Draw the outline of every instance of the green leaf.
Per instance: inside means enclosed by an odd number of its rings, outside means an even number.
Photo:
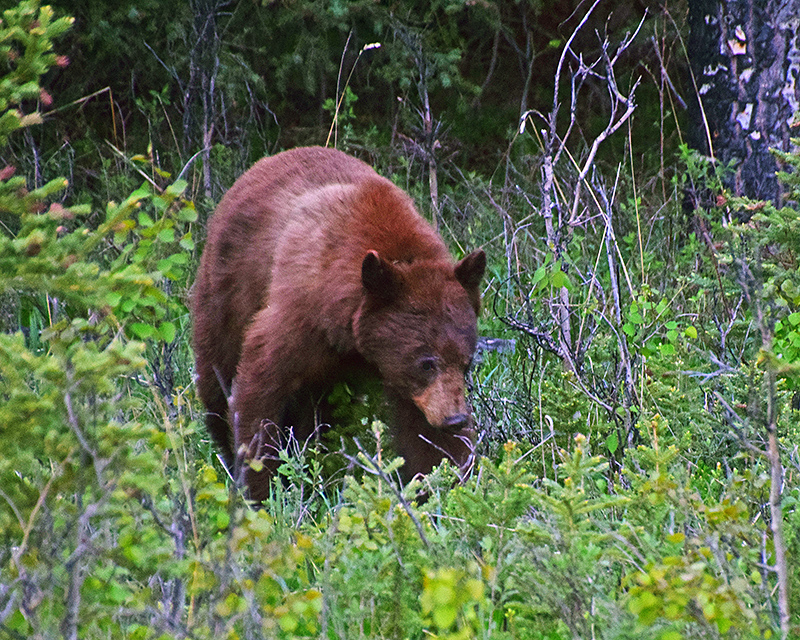
[[[134,336],[140,339],[146,339],[152,337],[155,333],[155,329],[151,325],[143,323],[132,323],[129,327]]]
[[[283,615],[278,619],[279,627],[284,631],[290,633],[294,632],[299,626],[299,622],[298,617],[294,614],[290,612]]]
[[[116,582],[113,582],[105,588],[105,596],[112,602],[119,605],[127,601],[131,594],[129,591]]]
[[[685,335],[691,339],[697,339],[698,334],[697,330],[694,326],[690,325],[684,330]]]
[[[176,215],[177,219],[184,222],[194,222],[197,220],[198,216],[193,202],[189,202],[178,211]]]
[[[169,206],[170,202],[166,197],[162,196],[155,196],[152,198],[152,202],[159,214],[163,214]]]
[[[609,451],[613,455],[617,451],[619,444],[619,440],[616,431],[613,431],[606,439],[606,445]]]
[[[149,228],[149,227],[153,226],[154,222],[151,216],[145,212],[140,212],[138,217],[139,225],[145,228]]]
[[[21,637],[29,637],[33,634],[30,633],[31,629],[30,625],[21,611],[17,610],[12,613],[10,617],[6,620],[5,625],[9,630],[14,631]]]
[[[660,603],[656,596],[648,591],[642,591],[636,596],[631,598],[628,605],[629,610],[633,613],[640,616],[640,620],[643,613],[653,609],[657,609]],[[649,578],[648,574],[643,574],[643,578]]]
[[[166,192],[168,194],[175,198],[179,196],[185,191],[188,186],[188,181],[180,179],[175,182],[167,187]]]
[[[157,262],[156,266],[159,271],[163,273],[169,272],[173,266],[174,262],[172,259],[172,256],[162,259]]]
[[[120,303],[122,299],[122,295],[117,292],[113,291],[106,294],[106,300],[108,304],[112,307],[116,308]]]
[[[218,530],[223,530],[227,529],[230,523],[230,517],[228,511],[217,511],[215,518],[215,523]]]
[[[636,330],[634,326],[628,322],[627,322],[623,325],[622,329],[624,333],[630,337],[631,337],[635,334]]]
[[[571,283],[568,277],[564,272],[559,269],[553,272],[551,279],[551,285],[556,288],[562,288],[571,289]]]
[[[457,616],[457,608],[452,604],[437,604],[432,613],[435,625],[441,630],[448,630],[455,623]]]
[[[158,330],[162,340],[167,343],[170,343],[174,341],[176,334],[176,330],[175,326],[172,322],[163,322],[159,325]]]

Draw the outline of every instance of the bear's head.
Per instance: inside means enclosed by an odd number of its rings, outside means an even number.
[[[396,399],[411,400],[432,427],[456,433],[471,426],[471,418],[465,397],[465,376],[473,356],[477,339],[477,316],[480,304],[480,284],[486,265],[486,257],[481,249],[467,256],[455,265],[437,260],[422,260],[389,262],[373,251],[368,252],[362,263],[362,303],[354,320],[353,330],[358,350],[365,359],[378,368],[387,392]]]

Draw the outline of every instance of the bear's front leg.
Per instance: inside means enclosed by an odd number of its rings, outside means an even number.
[[[246,334],[232,395],[231,419],[236,457],[237,480],[245,484],[250,499],[259,503],[268,497],[270,482],[280,464],[279,453],[288,443],[288,435],[295,425],[283,424],[288,402],[317,381],[323,380],[334,367],[337,358],[318,331],[311,327],[303,327],[301,320],[268,307],[256,315]]]
[[[405,463],[401,470],[402,478],[407,481],[418,475],[426,475],[446,458],[457,469],[459,477],[462,481],[471,473],[475,460],[476,434],[472,425],[452,431],[434,427],[429,424],[420,410],[411,402],[386,391],[394,412],[395,420],[391,430],[396,453],[405,459]]]

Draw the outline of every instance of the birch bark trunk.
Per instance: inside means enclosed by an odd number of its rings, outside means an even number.
[[[790,151],[790,125],[800,109],[800,0],[689,0],[689,56],[696,92],[691,114],[692,130],[690,137],[692,146],[724,163],[735,160],[735,172],[729,186],[735,194],[761,199],[769,199],[780,205],[781,193],[775,174],[779,167],[769,148]]]

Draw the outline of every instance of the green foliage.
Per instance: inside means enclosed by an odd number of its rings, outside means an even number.
[[[758,613],[756,591],[763,587],[763,570],[760,565],[759,541],[748,526],[749,510],[745,503],[744,478],[733,479],[718,497],[707,494],[703,496],[694,489],[695,479],[676,474],[676,465],[679,461],[678,450],[673,446],[665,447],[661,442],[667,426],[658,418],[648,425],[649,448],[642,447],[631,455],[648,475],[645,480],[641,474],[627,473],[637,497],[631,504],[639,506],[647,516],[664,527],[658,542],[647,532],[644,538],[650,547],[645,566],[625,576],[629,608],[641,625],[655,626],[660,618],[673,622],[659,631],[662,638],[697,637],[691,634],[703,634],[714,638],[715,630],[724,634],[739,632],[744,638],[769,632],[769,625]]]
[[[560,260],[553,262],[550,254],[548,254],[543,263],[534,273],[531,279],[531,283],[534,288],[534,292],[539,292],[547,288],[551,291],[554,289],[557,290],[564,287],[570,290],[573,288],[568,276],[564,271]]]
[[[678,148],[679,161],[686,169],[677,174],[674,179],[681,189],[689,192],[694,201],[695,205],[704,205],[708,200],[702,196],[710,194],[722,193],[725,180],[734,170],[735,160],[725,165],[715,159],[703,155],[698,151],[682,143]]]
[[[791,171],[779,171],[778,178],[788,188],[785,197],[788,205],[779,208],[771,202],[755,202],[746,199],[732,200],[731,205],[741,218],[749,219],[749,223],[735,228],[734,233],[741,236],[742,245],[755,252],[750,263],[754,265],[756,282],[746,284],[759,288],[751,293],[763,301],[768,316],[766,320],[774,332],[773,343],[774,355],[781,360],[777,364],[779,377],[785,378],[793,389],[798,389],[800,381],[800,327],[800,226],[797,204],[800,199],[800,153],[775,153]],[[792,139],[795,145],[800,144],[800,139]]]
[[[424,579],[420,603],[426,624],[430,625],[437,636],[449,640],[457,640],[475,637],[480,630],[480,607],[485,604],[485,587],[482,579],[470,577],[465,571],[447,568],[428,572]]]
[[[673,314],[668,300],[664,298],[660,299],[657,303],[652,300],[654,294],[649,288],[645,286],[642,293],[632,300],[626,311],[622,331],[631,339],[636,350],[648,358],[660,353],[663,356],[670,357],[674,356],[681,342],[698,338],[697,329],[691,324],[684,326],[677,320],[668,318]]]
[[[56,180],[16,201],[15,208],[29,207],[29,212],[20,214],[16,237],[4,236],[0,241],[0,263],[3,267],[0,292],[40,292],[59,299],[70,312],[87,314],[92,309],[98,316],[91,330],[96,335],[108,335],[118,328],[122,317],[139,320],[126,326],[139,338],[157,337],[171,341],[176,330],[167,323],[155,324],[165,314],[166,296],[157,285],[162,279],[178,280],[185,276],[187,256],[175,249],[193,247],[190,232],[175,235],[175,224],[196,219],[193,205],[177,201],[186,183],[176,183],[157,195],[148,185],[138,189],[120,204],[109,203],[104,220],[96,229],[79,222],[90,212],[84,207],[65,208],[57,203],[52,203],[44,214],[36,211],[45,206],[42,200],[53,195],[66,184],[64,180]],[[94,258],[98,251],[111,256],[107,266],[100,267]],[[14,189],[16,180],[12,179],[0,186],[5,192]]]
[[[331,523],[313,533],[321,539],[319,570],[329,624],[338,637],[392,637],[400,627],[413,638],[422,630],[448,637],[555,638],[602,632],[610,637],[716,637],[709,624],[732,637],[745,637],[770,629],[768,620],[756,594],[764,578],[759,568],[758,537],[750,537],[747,510],[736,497],[736,485],[723,497],[703,499],[690,488],[675,449],[660,450],[657,437],[664,425],[652,424],[653,445],[640,447],[634,456],[650,477],[644,481],[632,474],[633,484],[626,490],[621,483],[609,494],[601,481],[607,462],[589,454],[586,439],[579,436],[569,451],[563,451],[556,472],[560,479],[536,488],[529,454],[510,442],[498,467],[484,460],[478,478],[449,493],[434,492],[424,509],[398,504],[390,487],[382,480],[366,476],[360,485],[349,485]],[[690,540],[676,529],[694,532]]]
[[[53,10],[48,6],[40,7],[38,0],[25,0],[14,8],[3,11],[2,16],[0,47],[0,61],[3,77],[0,83],[0,147],[5,146],[9,135],[18,129],[43,122],[37,110],[24,113],[21,109],[24,101],[38,101],[45,106],[49,106],[53,99],[39,84],[39,79],[53,65],[65,66],[68,61],[63,57],[58,57],[53,51],[53,40],[69,29],[73,22],[72,18],[55,18]]]
[[[176,340],[185,306],[170,289],[185,283],[193,241],[189,227],[197,217],[192,203],[181,198],[187,183],[179,181],[162,188],[148,182],[120,203],[110,202],[102,215],[93,215],[89,207],[67,207],[52,201],[67,184],[62,178],[28,192],[21,177],[6,177],[0,188],[3,211],[11,217],[0,240],[0,295],[20,300],[45,299],[50,322],[34,334],[0,334],[0,433],[6,449],[0,467],[0,581],[3,585],[1,628],[14,637],[75,636],[168,637],[177,625],[188,624],[194,637],[212,637],[256,624],[277,637],[316,636],[320,594],[309,586],[300,537],[292,541],[282,530],[276,539],[271,519],[247,509],[217,478],[216,471],[192,459],[184,441],[193,434],[194,422],[184,414],[188,406],[182,392],[168,399],[155,394],[144,353]],[[245,550],[260,561],[235,567],[227,562]],[[260,605],[258,620],[240,621],[256,597]]]

